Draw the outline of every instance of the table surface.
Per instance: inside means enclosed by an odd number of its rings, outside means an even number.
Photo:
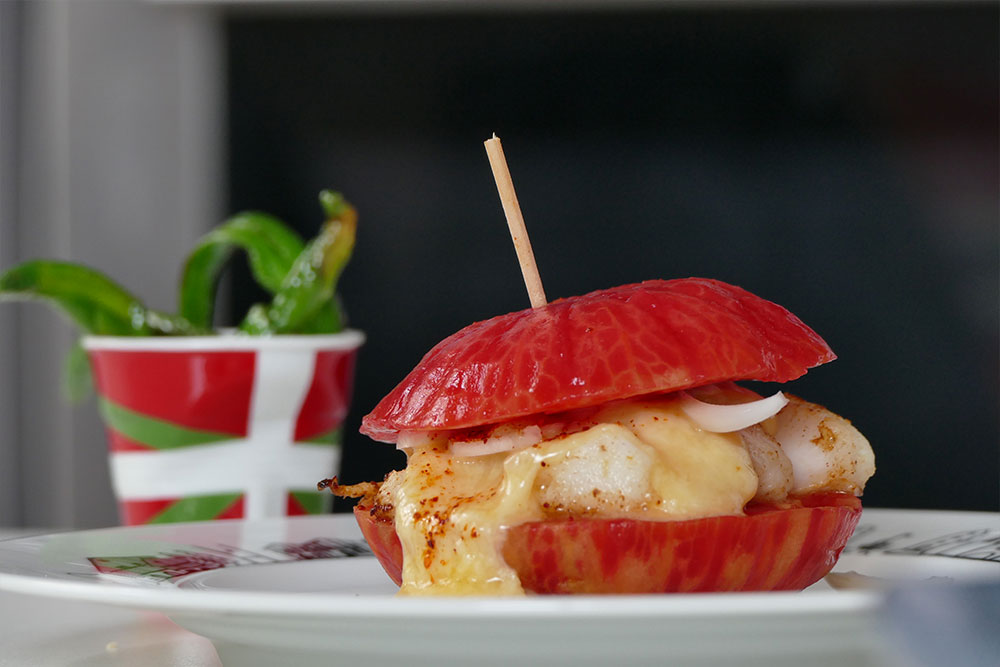
[[[97,604],[64,600],[0,591],[0,666],[37,667],[63,667],[67,665],[104,666],[185,667],[222,667],[211,641],[180,628],[160,613],[135,611]],[[5,529],[0,528],[0,540],[42,532]]]

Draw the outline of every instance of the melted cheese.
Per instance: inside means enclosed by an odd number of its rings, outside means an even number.
[[[444,436],[428,437],[411,451],[407,468],[399,472],[389,488],[395,508],[395,526],[404,550],[402,594],[523,594],[517,575],[504,561],[501,552],[506,527],[559,515],[658,520],[679,520],[738,513],[757,490],[757,479],[750,458],[737,435],[710,433],[699,429],[681,412],[675,400],[619,402],[601,409],[582,423],[570,424],[562,434],[512,453],[504,452],[471,458],[454,456]]]

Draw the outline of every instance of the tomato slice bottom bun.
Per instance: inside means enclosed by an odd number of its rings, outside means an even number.
[[[540,594],[629,594],[800,590],[820,580],[832,569],[861,517],[861,500],[847,493],[825,493],[808,496],[780,505],[748,505],[746,516],[723,516],[681,521],[644,521],[625,519],[566,519],[526,523],[508,528],[502,557],[516,571],[525,591]],[[366,540],[390,578],[399,585],[402,580],[402,549],[392,521],[377,517],[369,507],[358,505],[354,512]]]

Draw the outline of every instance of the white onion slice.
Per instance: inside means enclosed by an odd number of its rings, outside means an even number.
[[[551,422],[540,426],[541,435],[543,440],[548,440],[553,439],[561,435],[567,431],[566,424],[562,422]]]
[[[542,433],[540,427],[536,425],[531,425],[517,430],[506,429],[502,426],[498,428],[486,439],[459,441],[453,441],[450,446],[451,452],[454,456],[469,457],[482,456],[502,452],[513,451],[526,448],[542,440]]]
[[[769,397],[746,403],[723,405],[707,403],[696,399],[685,392],[681,392],[681,408],[685,414],[701,428],[706,431],[721,433],[735,432],[761,422],[775,415],[788,403],[788,399],[780,391]]]
[[[434,432],[430,431],[401,431],[398,436],[396,446],[397,450],[411,450],[419,446],[426,444],[432,440]]]

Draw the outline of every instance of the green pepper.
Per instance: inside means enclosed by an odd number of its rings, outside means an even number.
[[[340,331],[343,327],[343,317],[335,298],[336,283],[350,257],[355,241],[357,218],[356,210],[338,193],[323,191],[319,197],[327,218],[319,235],[309,242],[295,260],[269,305],[258,305],[252,308],[240,326],[241,331],[256,335],[276,334],[303,331],[314,333]]]
[[[304,244],[299,236],[278,219],[262,213],[249,212],[234,216],[202,238],[185,263],[180,292],[179,314],[195,326],[208,328],[212,326],[216,289],[221,271],[236,249],[241,248],[246,252],[254,279],[265,289],[273,294],[279,290],[295,259],[302,252]]]
[[[102,273],[85,266],[58,261],[32,260],[16,266],[0,276],[0,300],[46,300],[55,303],[84,331],[96,335],[134,336],[155,335],[188,335],[196,332],[186,320],[147,309],[137,298]]]
[[[79,339],[71,348],[64,359],[62,390],[63,395],[70,403],[77,403],[88,397],[93,387],[93,381],[89,358]]]
[[[94,335],[121,336],[194,335],[211,333],[215,296],[220,273],[233,252],[242,248],[247,254],[253,276],[260,285],[274,295],[271,304],[252,307],[240,327],[244,332],[259,334],[298,333],[332,333],[343,329],[343,317],[335,292],[336,283],[353,249],[357,218],[355,210],[338,194],[324,190],[319,197],[327,218],[318,236],[306,245],[298,235],[279,220],[262,213],[245,213],[235,216],[202,238],[187,260],[182,278],[179,302],[180,314],[175,316],[147,308],[137,298],[102,273],[88,267],[59,261],[34,260],[20,264],[0,276],[0,300],[44,300],[54,303],[85,332]],[[84,351],[77,345],[67,362],[67,392],[78,396],[87,381],[89,368]]]

